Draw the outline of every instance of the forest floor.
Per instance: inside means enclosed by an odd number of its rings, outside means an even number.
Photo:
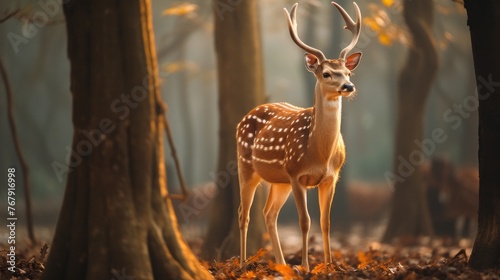
[[[468,255],[465,249],[458,250],[454,247],[434,246],[425,245],[397,246],[383,245],[379,244],[375,247],[371,247],[365,250],[352,250],[347,246],[340,250],[333,250],[333,259],[331,264],[323,264],[323,251],[310,250],[309,260],[311,271],[305,271],[301,264],[301,252],[285,255],[287,265],[275,264],[274,259],[268,251],[263,249],[247,259],[243,268],[239,268],[239,258],[235,257],[221,262],[201,262],[209,270],[216,279],[272,279],[270,275],[277,279],[403,279],[407,280],[418,279],[500,279],[500,270],[494,270],[479,272],[473,270],[467,266]]]
[[[471,269],[467,266],[467,261],[470,254],[472,242],[470,239],[463,239],[457,242],[443,239],[436,239],[432,240],[428,238],[400,240],[397,244],[382,244],[376,241],[377,238],[373,235],[367,237],[356,234],[333,234],[332,239],[333,262],[327,265],[323,264],[323,254],[321,236],[316,230],[311,233],[309,259],[311,271],[307,272],[300,265],[301,261],[300,246],[300,235],[293,226],[280,228],[287,265],[281,265],[275,264],[269,245],[247,259],[243,268],[239,268],[239,258],[235,257],[222,261],[206,260],[200,260],[203,266],[211,272],[215,279],[409,279],[500,279],[500,270],[493,270],[478,272]],[[0,244],[0,279],[40,279],[49,247],[44,243],[36,246],[16,247],[16,265],[18,269],[14,275],[8,273],[6,244]],[[199,249],[201,240],[187,234],[186,238],[195,252]],[[41,236],[47,236],[46,232]]]

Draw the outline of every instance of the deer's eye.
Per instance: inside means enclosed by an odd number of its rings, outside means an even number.
[[[323,72],[323,77],[326,78],[330,78],[331,77],[329,73],[325,72],[324,74]]]

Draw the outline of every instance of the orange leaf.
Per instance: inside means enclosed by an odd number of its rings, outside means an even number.
[[[299,270],[299,272],[303,273],[307,273],[308,272],[302,265],[298,265],[294,267]]]
[[[320,263],[310,272],[313,274],[319,274],[323,272],[325,270],[326,266],[324,263]]]
[[[234,267],[239,267],[239,258],[233,258],[231,266]]]
[[[254,255],[248,258],[245,262],[245,264],[249,264],[257,262],[260,259],[267,253],[267,250],[260,248],[257,253]]]
[[[198,5],[189,3],[177,3],[172,6],[172,7],[167,9],[163,11],[162,15],[169,15],[184,16],[190,14],[194,12],[198,9]]]
[[[387,7],[389,7],[393,5],[394,4],[394,0],[382,0],[383,5]]]
[[[367,17],[363,19],[364,23],[364,24],[370,28],[372,30],[376,32],[378,32],[380,31],[380,27],[374,19],[370,17]]]
[[[369,267],[369,266],[371,259],[368,255],[361,251],[359,251],[358,254],[358,259],[360,262],[360,264],[358,266],[359,269],[363,269]]]
[[[252,279],[256,277],[256,275],[254,271],[248,271],[242,274],[240,279]]]
[[[363,251],[359,251],[357,255],[358,259],[360,263],[365,263],[370,261],[370,259]]]
[[[284,276],[284,279],[292,279],[295,275],[295,274],[294,270],[290,267],[284,264],[276,264],[273,269],[275,270]]]
[[[392,44],[392,40],[385,32],[381,32],[378,37],[379,41],[382,45],[389,46]]]

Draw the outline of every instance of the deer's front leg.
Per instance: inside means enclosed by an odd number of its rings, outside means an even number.
[[[294,180],[292,182],[292,189],[298,213],[299,219],[299,224],[301,229],[303,246],[302,247],[302,266],[309,272],[308,251],[308,235],[310,227],[310,218],[307,207],[307,190],[306,186],[302,186],[298,181]]]
[[[335,180],[332,178],[326,178],[318,187],[318,195],[320,210],[320,222],[323,240],[324,254],[324,259],[325,265],[332,262],[331,254],[330,239],[330,219],[331,207],[333,200],[335,189]]]
[[[271,240],[272,246],[276,261],[276,263],[281,264],[285,264],[285,262],[280,243],[277,228],[277,221],[278,215],[282,207],[286,201],[288,197],[291,190],[290,185],[286,184],[271,184],[270,189],[266,204],[263,212],[265,219],[266,226]]]

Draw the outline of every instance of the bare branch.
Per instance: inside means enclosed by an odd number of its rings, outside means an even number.
[[[19,9],[18,9],[16,10],[15,10],[12,12],[8,14],[4,17],[0,19],[0,23],[2,23],[14,16],[19,12]]]

